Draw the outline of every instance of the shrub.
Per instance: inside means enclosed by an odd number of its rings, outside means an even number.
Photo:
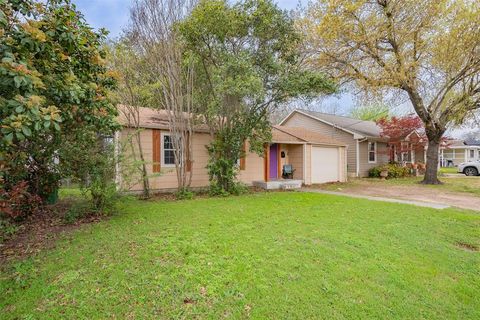
[[[193,198],[194,197],[194,193],[186,188],[183,188],[175,193],[176,199],[181,200],[188,200]]]
[[[78,154],[78,161],[65,164],[73,179],[78,181],[83,194],[91,200],[93,208],[97,213],[109,213],[113,208],[113,204],[117,194],[115,180],[115,162],[114,147],[110,140],[106,137],[99,136],[92,140],[88,140],[81,150],[77,145],[73,146],[69,152]]]
[[[402,178],[407,177],[411,175],[410,168],[397,165],[393,164],[389,164],[385,166],[388,171],[388,178]]]
[[[37,195],[31,194],[28,189],[29,186],[27,181],[21,181],[16,184],[9,190],[6,190],[3,186],[0,190],[0,214],[12,220],[21,220],[32,214],[37,212],[42,207],[42,199]]]
[[[88,202],[82,201],[74,201],[71,206],[65,213],[63,217],[63,219],[66,223],[70,224],[75,222],[80,219],[84,218],[88,216],[92,213],[92,207]]]
[[[117,193],[116,186],[113,181],[108,180],[102,175],[97,176],[93,176],[91,181],[84,187],[84,193],[88,195],[92,202],[93,208],[96,212],[101,213],[109,214],[113,208],[115,200],[118,194]]]
[[[389,163],[391,164],[386,164],[381,166],[377,166],[370,169],[369,172],[369,177],[375,178],[379,178],[380,176],[381,171],[386,170],[388,171],[388,175],[387,178],[400,178],[407,177],[411,175],[410,169],[408,167],[404,167],[394,163]]]
[[[224,188],[219,185],[215,183],[210,183],[209,194],[211,196],[220,196],[239,195],[244,194],[248,192],[248,187],[244,184],[240,182],[236,181],[235,181],[230,184],[229,191],[225,190]]]
[[[369,168],[368,176],[371,178],[378,178],[380,177],[380,173],[382,170],[383,166],[377,166],[370,169]]]
[[[12,236],[14,234],[15,234],[18,229],[18,226],[5,219],[0,218],[0,243],[1,243]]]
[[[225,197],[230,195],[231,194],[227,191],[215,181],[211,181],[209,188],[209,195],[212,196],[223,196]]]

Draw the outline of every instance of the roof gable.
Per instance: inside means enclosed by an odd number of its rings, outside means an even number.
[[[124,105],[117,105],[117,109],[119,113],[117,117],[117,120],[119,124],[125,127],[135,127],[152,129],[170,130],[169,119],[169,111],[162,109],[158,109],[143,107],[135,107]],[[195,131],[204,132],[208,132],[209,130],[208,126],[202,122],[200,118],[184,113],[184,117],[190,116],[195,123],[194,128]],[[132,118],[135,114],[136,119]]]
[[[304,128],[279,126],[272,126],[272,141],[277,142],[287,142],[291,141],[318,144],[332,145],[339,146],[345,146],[345,144],[334,139],[325,136],[316,132],[308,130]],[[290,136],[290,140],[279,140],[286,137],[286,136]]]
[[[356,119],[351,118],[347,117],[312,111],[296,109],[290,113],[287,117],[280,122],[280,125],[284,124],[294,113],[302,114],[316,120],[332,126],[339,129],[354,135],[357,138],[371,137],[380,138],[381,129],[375,122]]]

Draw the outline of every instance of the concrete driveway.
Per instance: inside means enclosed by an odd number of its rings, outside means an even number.
[[[480,196],[471,193],[448,190],[447,185],[443,186],[427,186],[419,184],[412,180],[411,183],[401,184],[393,183],[389,181],[385,181],[370,179],[354,179],[353,181],[343,184],[331,184],[314,186],[305,190],[321,190],[332,191],[337,193],[355,196],[380,197],[382,198],[403,200],[408,201],[429,203],[440,206],[445,205],[466,209],[480,211]],[[480,183],[480,177],[472,177],[472,186],[475,187]],[[449,180],[444,179],[446,185],[451,182]],[[456,189],[461,189],[461,186]]]

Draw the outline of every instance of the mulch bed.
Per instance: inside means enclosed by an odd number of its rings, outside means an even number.
[[[62,234],[77,229],[85,224],[95,223],[105,219],[105,216],[91,216],[80,219],[73,223],[67,224],[62,217],[70,205],[69,200],[65,201],[60,201],[55,205],[46,207],[42,212],[29,217],[19,225],[17,232],[10,238],[0,244],[0,268],[7,265],[8,261],[24,259],[36,254],[45,249],[49,249],[55,247],[55,240]]]

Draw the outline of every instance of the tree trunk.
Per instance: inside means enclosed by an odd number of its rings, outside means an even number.
[[[142,146],[141,142],[140,131],[139,133],[137,129],[136,135],[136,139],[139,150],[139,154],[141,162],[142,168],[141,166],[141,171],[143,187],[143,197],[146,199],[150,198],[150,190],[148,174]]]
[[[440,141],[441,137],[435,137],[431,138],[429,137],[428,147],[427,152],[427,157],[426,170],[424,178],[421,183],[426,184],[430,184],[434,185],[443,183],[438,179],[437,173],[438,175],[439,153]]]

